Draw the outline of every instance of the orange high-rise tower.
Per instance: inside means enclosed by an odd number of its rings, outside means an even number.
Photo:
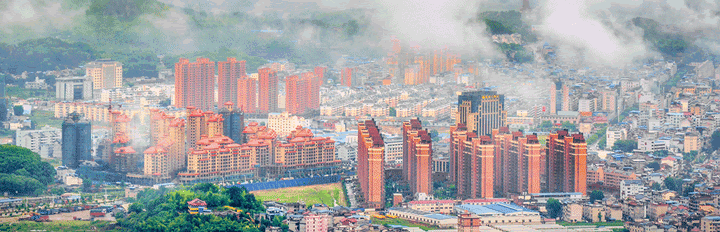
[[[576,134],[570,135],[567,130],[561,130],[548,136],[546,144],[546,152],[547,160],[546,165],[547,177],[546,175],[547,192],[579,192],[586,195],[586,173],[587,169],[586,162],[587,150],[587,145],[582,134]]]
[[[358,166],[358,177],[367,207],[382,208],[385,204],[385,184],[384,161],[385,148],[383,139],[377,126],[374,120],[366,120],[358,123],[358,150],[357,154]]]
[[[257,101],[257,79],[251,78],[246,76],[238,79],[237,101],[238,105],[243,112],[251,114],[256,113],[257,109],[256,105]]]
[[[341,85],[349,87],[352,87],[352,69],[348,67],[344,68],[343,68],[341,72]]]
[[[494,146],[492,140],[489,136],[478,136],[473,132],[468,132],[467,127],[463,124],[459,124],[450,128],[451,133],[450,158],[451,156],[450,173],[451,180],[457,185],[457,198],[461,199],[474,198],[492,198],[494,195]]]
[[[229,57],[226,61],[222,62],[218,62],[218,98],[217,105],[220,106],[229,101],[230,102],[237,103],[238,85],[238,79],[242,77],[246,76],[246,72],[245,67],[246,62],[243,60],[238,62],[235,58]]]
[[[309,85],[308,80],[297,75],[293,75],[286,78],[286,105],[285,110],[291,114],[304,114],[307,107],[307,100]]]
[[[175,107],[182,108],[189,106],[194,106],[204,110],[211,110],[214,104],[215,72],[215,63],[206,58],[197,58],[196,62],[190,63],[188,59],[182,58],[175,65]]]
[[[431,194],[432,190],[432,170],[431,165],[432,161],[432,140],[427,130],[422,130],[421,121],[416,118],[403,123],[403,175],[410,185],[410,188],[413,193],[422,193]]]
[[[262,113],[264,114],[277,111],[278,103],[278,79],[276,71],[270,68],[265,67],[258,70],[259,78],[258,105],[258,113]]]

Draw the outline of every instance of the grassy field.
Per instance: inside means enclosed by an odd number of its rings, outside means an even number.
[[[294,202],[303,201],[307,204],[323,203],[333,208],[333,200],[337,200],[338,205],[346,206],[346,200],[343,193],[341,183],[331,183],[333,184],[317,185],[268,190],[256,191],[250,192],[255,195],[257,199],[263,200],[283,202]]]
[[[88,221],[61,221],[41,223],[35,222],[23,221],[18,222],[6,223],[0,224],[0,231],[120,231],[116,229],[111,229],[110,222],[104,221],[96,221],[92,222]]]
[[[38,90],[21,88],[16,86],[11,86],[6,88],[6,93],[8,97],[16,97],[22,99],[37,98],[45,100],[47,100],[53,97],[49,91],[47,90]]]
[[[391,219],[393,218],[388,218],[382,219],[372,218],[371,220],[373,224],[378,224],[397,225],[401,225],[411,227],[417,227],[421,229],[426,231],[430,230],[441,229],[438,227],[430,226],[422,224],[414,223],[404,219],[399,218]]]
[[[40,129],[46,125],[48,125],[57,128],[61,128],[62,122],[64,121],[57,119],[52,119],[53,116],[54,118],[54,112],[50,111],[34,110],[31,115],[30,118],[35,124],[37,129]]]

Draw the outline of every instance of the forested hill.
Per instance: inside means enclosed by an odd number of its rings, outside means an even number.
[[[0,194],[5,193],[12,195],[40,195],[47,189],[47,185],[53,183],[56,172],[54,168],[48,163],[42,161],[39,155],[28,149],[12,145],[0,145]]]
[[[10,23],[5,30],[0,30],[0,73],[18,74],[23,72],[43,71],[76,67],[97,58],[110,58],[123,62],[124,77],[157,76],[161,54],[166,67],[171,68],[180,56],[192,59],[203,55],[214,61],[224,60],[230,56],[246,60],[248,73],[269,61],[285,59],[298,64],[320,64],[333,62],[331,48],[368,55],[379,54],[378,49],[356,46],[360,42],[357,38],[366,34],[370,19],[360,10],[312,11],[297,11],[282,17],[272,13],[259,15],[243,11],[221,12],[209,12],[201,9],[177,7],[154,0],[65,0],[57,2],[49,2],[42,0],[29,0],[37,13],[54,10],[53,14],[35,16],[41,19],[36,23]],[[52,16],[64,16],[63,22],[53,23]],[[9,5],[0,3],[0,12],[11,10]]]

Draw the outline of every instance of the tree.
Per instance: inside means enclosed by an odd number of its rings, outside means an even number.
[[[651,189],[655,190],[659,190],[657,191],[661,190],[662,186],[658,183],[653,183],[651,187]]]
[[[667,177],[664,181],[665,186],[670,190],[678,192],[681,192],[682,190],[682,179],[670,177]]]
[[[715,130],[711,136],[711,146],[714,152],[715,151],[719,149],[720,149],[720,130]]]
[[[561,128],[566,129],[570,131],[575,131],[577,130],[576,125],[566,121],[567,122],[562,122],[561,124]]]
[[[546,207],[548,214],[549,217],[552,218],[558,218],[562,213],[562,206],[560,202],[557,199],[551,198],[547,201]]]
[[[389,116],[395,117],[397,114],[396,109],[394,107],[390,107],[389,110]]]
[[[653,153],[656,157],[667,157],[669,155],[669,151],[665,150],[660,150]]]
[[[631,152],[636,149],[637,149],[637,141],[633,140],[616,140],[612,147],[613,150],[620,150],[624,152]]]
[[[543,121],[539,126],[538,124],[538,128],[541,129],[549,129],[553,127],[553,125],[551,121]]]
[[[699,152],[694,150],[683,154],[683,160],[692,162],[693,161],[696,159],[698,153]]]
[[[21,105],[16,105],[13,107],[14,115],[19,116],[23,115],[24,111],[23,106]]]
[[[593,202],[597,200],[601,200],[605,198],[604,196],[604,192],[597,190],[595,190],[591,192],[590,197],[590,201]]]
[[[90,179],[84,178],[83,181],[82,185],[83,191],[87,192],[90,191],[90,190],[92,186],[92,181]]]
[[[0,145],[0,192],[4,192],[23,195],[36,195],[45,191],[48,184],[53,183],[56,172],[50,164],[41,160],[39,155],[26,148],[10,145]]]
[[[650,168],[651,168],[655,170],[656,171],[660,169],[661,167],[659,163],[655,161],[650,163],[645,167]]]

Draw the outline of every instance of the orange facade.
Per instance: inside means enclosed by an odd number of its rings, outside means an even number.
[[[319,109],[319,90],[321,82],[316,74],[312,72],[307,72],[299,75],[293,75],[286,78],[286,111],[292,114],[304,114],[311,110],[315,110]]]
[[[246,76],[246,60],[238,61],[234,58],[228,57],[227,61],[221,62],[223,61],[218,62],[218,98],[217,105],[220,106],[227,102],[232,102],[237,104],[238,94],[238,79]]]
[[[257,79],[251,78],[246,76],[238,79],[237,90],[237,103],[243,112],[248,113],[256,113],[257,108],[256,104],[257,98]]]
[[[476,198],[492,198],[494,194],[494,146],[492,140],[489,136],[478,136],[473,132],[468,132],[467,127],[463,124],[459,124],[451,127],[450,163],[450,169],[451,181],[455,181],[457,188],[457,197],[461,199]]]
[[[215,102],[214,98],[215,82],[215,63],[206,58],[197,58],[196,62],[190,63],[188,59],[182,58],[175,65],[175,106],[178,108],[184,108],[188,106],[194,106],[204,110],[208,110],[213,108]]]
[[[366,204],[370,207],[380,208],[385,206],[385,184],[384,161],[385,148],[383,139],[374,120],[366,120],[358,123],[358,152],[357,156],[358,162],[358,177]]]
[[[278,108],[278,79],[276,71],[270,68],[265,67],[258,70],[259,78],[258,87],[259,85],[258,96],[258,113],[267,113],[276,112]]]
[[[347,68],[343,68],[341,72],[341,85],[349,87],[352,87],[352,68],[346,67]]]
[[[546,164],[547,175],[546,183],[548,192],[579,192],[586,195],[587,168],[586,164],[587,148],[584,138],[582,134],[576,134],[570,135],[565,129],[551,134],[547,137],[546,150],[547,161]]]
[[[410,188],[413,193],[421,193],[432,194],[432,170],[431,166],[432,162],[432,140],[427,130],[422,130],[421,121],[416,118],[403,123],[403,176],[410,185]]]
[[[340,160],[336,160],[335,153],[335,141],[327,137],[315,137],[310,129],[298,126],[287,138],[286,142],[277,145],[275,157],[275,164],[280,165],[285,168],[299,168],[326,165],[334,165],[340,162]]]

